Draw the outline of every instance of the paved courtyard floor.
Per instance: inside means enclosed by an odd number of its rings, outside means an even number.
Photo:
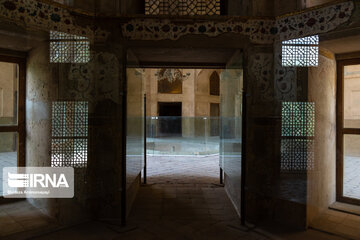
[[[215,183],[219,183],[220,172],[219,163],[219,155],[199,156],[177,156],[147,155],[147,175],[149,183],[190,183],[194,184],[199,183],[204,183],[208,184]]]
[[[219,183],[219,156],[215,154],[214,155],[182,156],[148,155],[148,182],[151,183]],[[352,157],[347,157],[344,166],[345,175],[344,182],[344,195],[350,197],[360,199],[360,158]],[[2,196],[2,169],[5,167],[11,167],[16,166],[17,160],[17,156],[16,152],[6,152],[4,153],[0,153],[0,196]]]

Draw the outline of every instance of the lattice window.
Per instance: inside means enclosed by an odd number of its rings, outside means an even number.
[[[282,102],[282,122],[281,137],[282,135],[281,144],[281,172],[305,172],[309,170],[313,170],[315,166],[314,159],[314,146],[315,126],[315,103],[311,102]]]
[[[283,137],[313,137],[315,134],[315,103],[309,102],[283,102],[282,105],[282,133],[281,133]]]
[[[314,141],[311,139],[281,139],[281,168],[282,172],[302,172],[308,170],[314,170]]]
[[[90,43],[88,38],[84,37],[61,32],[51,31],[50,34],[50,63],[85,63],[89,62],[90,58]]]
[[[51,163],[51,167],[86,167],[88,152],[88,103],[86,102],[58,101],[60,102],[53,102],[52,107],[52,141],[51,150],[52,154]]]
[[[318,51],[319,39],[318,35],[284,41],[282,43],[282,66],[286,67],[297,66],[301,67],[318,66]]]
[[[145,0],[145,14],[148,15],[220,15],[220,0]]]

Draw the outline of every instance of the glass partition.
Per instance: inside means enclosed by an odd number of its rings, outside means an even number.
[[[219,117],[161,117],[153,116],[151,117],[147,117],[147,154],[152,155],[208,155],[219,154],[219,135],[212,135],[211,129],[211,123],[219,121]],[[180,132],[174,133],[174,123],[181,124]]]
[[[142,69],[132,68],[128,68],[127,71],[127,133],[126,137],[127,141],[126,146],[126,178],[127,188],[131,186],[134,181],[142,170],[144,166],[144,107],[143,75]]]
[[[243,80],[242,55],[240,52],[236,52],[233,57],[229,62],[226,69],[221,73],[220,80],[220,141],[220,167],[224,170],[225,176],[225,180],[229,194],[234,203],[236,209],[240,214],[241,195],[240,193],[242,176],[241,172],[242,168],[242,139],[243,95]]]

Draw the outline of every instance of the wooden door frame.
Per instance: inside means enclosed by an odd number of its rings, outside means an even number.
[[[337,148],[336,155],[336,200],[340,202],[344,202],[346,203],[360,205],[360,199],[356,199],[343,196],[344,164],[344,135],[349,134],[360,135],[360,128],[344,128],[344,71],[344,67],[348,65],[355,65],[360,64],[360,58],[352,58],[354,59],[337,60],[337,82],[336,105],[336,150]]]
[[[6,126],[0,126],[0,132],[16,132],[18,135],[18,141],[17,139],[18,147],[17,153],[18,159],[18,167],[22,167],[25,166],[25,132],[26,134],[25,127],[25,104],[26,72],[26,60],[25,58],[6,56],[0,55],[0,62],[5,62],[18,64],[19,68],[18,96],[18,110],[17,114],[18,116],[18,120],[17,124]]]

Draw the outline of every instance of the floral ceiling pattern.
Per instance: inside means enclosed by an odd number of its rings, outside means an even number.
[[[176,40],[185,35],[194,34],[202,34],[212,37],[227,33],[241,34],[249,36],[250,40],[255,43],[262,43],[264,44],[271,43],[280,36],[280,40],[285,40],[327,32],[334,29],[349,20],[352,14],[354,8],[354,4],[351,0],[346,2],[340,3],[311,11],[308,11],[294,15],[281,17],[276,20],[266,19],[232,19],[224,22],[212,21],[189,24],[179,24],[170,20],[144,19],[135,19],[130,21],[126,24],[122,25],[122,31],[124,36],[133,40]]]
[[[273,42],[274,38],[278,31],[274,28],[275,22],[274,20],[231,20],[223,22],[209,21],[183,25],[169,21],[171,20],[143,19],[135,19],[122,26],[123,34],[126,37],[130,39],[155,40],[163,40],[165,39],[176,40],[185,35],[194,34],[201,34],[213,37],[225,33],[236,33],[249,36],[252,41],[258,43],[269,43]]]
[[[94,26],[81,27],[77,25],[68,10],[54,5],[47,4],[34,0],[0,0],[0,18],[4,18],[8,20],[13,21],[25,27],[35,29],[40,29],[50,31],[50,30],[64,32],[83,36],[101,38],[107,38],[108,33]]]
[[[354,7],[353,1],[346,1],[314,10],[277,18],[278,19],[255,19],[233,18],[226,21],[222,20],[200,21],[189,24],[176,22],[169,19],[141,19],[137,18],[120,25],[124,37],[134,40],[176,40],[185,35],[198,34],[214,37],[226,33],[242,34],[248,36],[253,43],[271,44],[276,39],[284,40],[317,34],[330,31],[338,27],[349,20],[352,14]],[[26,27],[40,29],[60,31],[90,37],[105,38],[110,34],[94,25],[83,27],[76,24],[73,17],[68,10],[57,6],[40,2],[36,0],[0,0],[0,18],[6,19],[17,23]]]
[[[276,27],[279,32],[280,40],[285,40],[303,37],[317,34],[327,32],[336,28],[349,20],[352,14],[354,7],[354,3],[351,1],[341,3],[337,4],[307,12],[291,16],[284,17],[278,19],[276,23]]]

